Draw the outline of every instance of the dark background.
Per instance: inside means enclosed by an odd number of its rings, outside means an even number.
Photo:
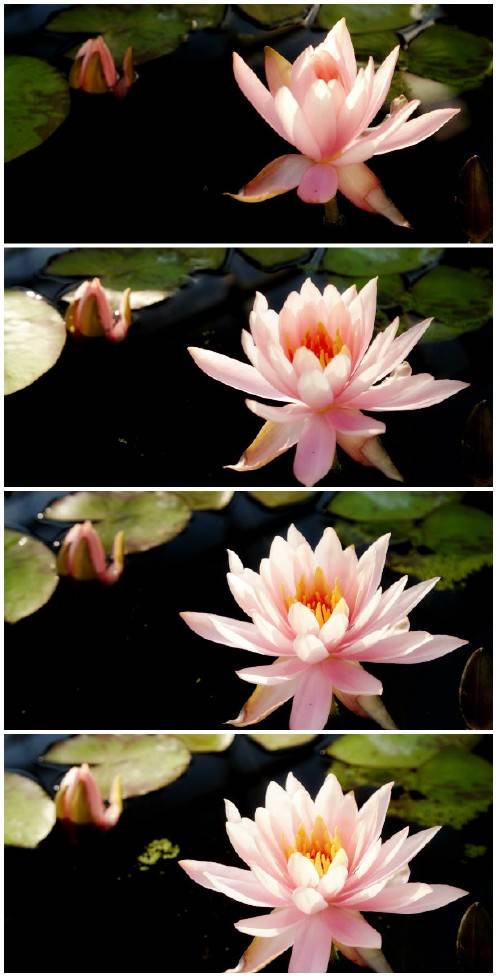
[[[439,141],[432,138],[415,147],[373,159],[373,167],[388,194],[411,223],[413,231],[396,228],[388,220],[361,211],[339,196],[344,221],[338,226],[324,225],[322,207],[304,205],[293,192],[262,204],[246,205],[223,196],[225,191],[236,192],[273,158],[292,150],[266,124],[239,91],[232,74],[231,60],[233,47],[261,73],[263,40],[250,22],[231,14],[228,30],[194,32],[175,52],[139,67],[139,79],[122,104],[110,96],[90,96],[73,92],[70,116],[43,145],[6,165],[5,224],[7,242],[191,242],[377,242],[406,243],[467,241],[455,200],[459,187],[459,173],[470,155],[478,154],[486,168],[491,167],[491,78],[479,88],[460,95],[459,100],[471,123],[462,133]],[[17,10],[6,9],[7,52],[42,57],[67,75],[71,61],[64,54],[79,37],[43,32],[43,16],[33,15],[33,5],[24,5],[24,20]],[[444,5],[439,8],[447,15],[439,23],[451,23],[483,36],[491,33],[492,4]],[[327,32],[299,29],[271,41],[285,57],[294,58],[310,43],[318,44]],[[237,38],[231,28],[255,34],[247,45]]]
[[[247,817],[264,801],[266,786],[272,778],[283,784],[290,769],[312,794],[317,792],[332,761],[319,753],[332,737],[286,752],[268,753],[239,734],[229,751],[221,755],[195,755],[189,769],[176,783],[150,795],[127,802],[118,826],[105,835],[88,829],[72,845],[59,826],[35,850],[5,849],[6,906],[6,968],[8,972],[63,972],[67,970],[111,972],[221,972],[234,967],[252,939],[233,930],[233,922],[253,914],[253,909],[206,890],[190,881],[174,860],[164,861],[145,872],[140,872],[136,861],[151,840],[166,837],[181,848],[179,858],[192,858],[240,865],[225,834],[223,796],[230,798]],[[468,841],[491,844],[491,820],[485,814],[458,832],[447,827],[411,862],[412,880],[452,884],[470,891],[469,897],[423,915],[366,915],[383,936],[383,952],[395,972],[456,972],[455,941],[461,917],[471,902],[480,901],[488,907],[491,900],[491,856],[465,860],[464,847]],[[37,764],[37,758],[58,735],[6,736],[6,760],[8,767],[31,773],[52,793],[64,769]],[[289,959],[288,952],[268,966],[266,972],[286,972]],[[384,839],[401,829],[401,822],[390,817],[384,826]],[[357,972],[357,968],[341,957],[338,972]],[[367,799],[372,788],[365,787],[355,793],[359,805]],[[490,754],[491,738],[484,738],[479,753]]]
[[[194,363],[186,350],[189,345],[206,347],[243,360],[241,329],[246,327],[256,288],[265,293],[271,307],[279,310],[290,291],[301,287],[307,273],[293,264],[276,272],[264,273],[231,249],[220,272],[197,274],[169,300],[139,312],[124,344],[113,344],[97,339],[79,341],[70,336],[56,365],[30,387],[8,396],[5,402],[5,477],[7,487],[64,484],[75,486],[296,486],[292,470],[294,449],[259,471],[243,474],[222,468],[236,462],[264,423],[247,409],[243,393],[208,378]],[[414,373],[428,371],[437,377],[468,381],[471,387],[433,407],[416,411],[374,413],[388,425],[382,442],[409,486],[464,486],[475,482],[460,445],[472,407],[492,395],[492,337],[489,325],[447,342],[418,344],[409,357]],[[43,275],[48,249],[10,250],[6,270],[7,284],[28,287],[55,302],[74,281]],[[337,458],[342,464],[321,482],[326,486],[395,486],[376,469],[359,465],[339,450]],[[491,267],[491,249],[446,249],[442,262],[458,268]],[[326,274],[312,272],[312,279],[323,289],[328,281]]]
[[[232,598],[226,583],[227,547],[237,552],[247,567],[257,569],[261,559],[268,555],[272,539],[294,522],[314,547],[326,526],[335,525],[336,518],[322,509],[329,496],[318,492],[306,502],[272,511],[264,509],[246,494],[236,494],[228,508],[218,513],[196,512],[186,530],[172,542],[126,559],[125,573],[113,587],[62,579],[50,601],[38,612],[6,628],[5,647],[6,729],[52,728],[61,729],[220,729],[229,718],[235,718],[254,688],[233,673],[258,661],[252,654],[208,642],[191,632],[177,613],[187,610],[210,612],[242,619],[246,618]],[[421,730],[465,728],[458,702],[459,680],[468,657],[479,645],[491,650],[491,571],[487,569],[468,577],[464,588],[431,592],[411,614],[411,629],[455,635],[469,640],[469,645],[433,662],[406,666],[369,664],[367,669],[384,682],[383,700],[397,727]],[[12,493],[6,501],[6,524],[39,536],[48,543],[60,539],[65,525],[37,521],[36,515],[64,490]],[[330,724],[339,729],[373,729],[377,725],[342,708]],[[263,729],[288,729],[290,701],[258,725]],[[479,508],[491,509],[490,492],[465,493],[464,501]],[[400,576],[386,569],[382,582],[385,589]]]

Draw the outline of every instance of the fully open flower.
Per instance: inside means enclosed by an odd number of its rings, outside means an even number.
[[[132,321],[132,315],[130,303],[130,289],[125,289],[122,296],[118,313],[114,313],[107,296],[98,277],[81,283],[67,309],[65,319],[67,330],[76,336],[95,337],[103,337],[114,342],[122,341],[127,335]]]
[[[309,45],[292,64],[271,48],[266,48],[265,57],[266,87],[238,54],[234,54],[234,75],[242,92],[267,123],[284,139],[297,148],[300,154],[287,154],[272,161],[238,194],[232,196],[241,201],[252,203],[263,201],[296,188],[299,197],[306,203],[326,203],[334,198],[338,190],[360,209],[382,214],[398,225],[409,226],[407,222],[384,192],[377,177],[364,163],[372,157],[417,144],[437,131],[460,110],[455,108],[434,110],[408,121],[420,103],[402,98],[395,100],[388,115],[377,126],[369,127],[386,100],[399,53],[399,47],[394,48],[376,72],[371,56],[366,67],[357,71],[356,58],[349,32],[342,18],[315,49]]]
[[[87,40],[77,52],[71,71],[69,79],[71,87],[93,94],[112,92],[117,98],[122,99],[127,93],[135,79],[133,64],[133,52],[130,46],[126,51],[123,58],[121,78],[116,70],[112,54],[102,36]]]
[[[378,467],[389,479],[402,479],[376,438],[385,431],[385,424],[364,414],[362,410],[391,411],[423,408],[438,403],[467,386],[464,382],[434,379],[432,375],[424,373],[412,376],[410,365],[404,360],[430,325],[431,319],[418,323],[397,337],[398,317],[372,340],[376,308],[377,280],[372,278],[358,293],[354,285],[341,294],[331,283],[322,292],[308,279],[299,292],[289,294],[279,314],[269,308],[265,297],[257,293],[250,319],[250,332],[242,331],[242,345],[251,365],[202,348],[188,348],[198,367],[212,378],[256,396],[290,404],[272,407],[250,400],[247,407],[266,422],[239,462],[231,468],[241,471],[258,469],[297,444],[293,473],[302,485],[313,485],[325,476],[333,464],[337,444],[355,460],[365,465]]]
[[[105,550],[98,533],[89,520],[71,528],[66,535],[59,551],[57,561],[57,570],[60,575],[67,576],[80,580],[88,580],[97,579],[107,585],[115,583],[122,573],[124,564],[124,531],[118,532],[114,539],[112,560],[108,563]]]
[[[467,643],[457,637],[410,630],[408,614],[440,579],[434,578],[404,590],[408,579],[405,575],[384,592],[380,586],[390,534],[384,535],[368,548],[358,561],[353,545],[343,550],[334,528],[326,528],[315,551],[292,524],[286,539],[274,537],[269,557],[261,561],[259,574],[244,567],[237,555],[229,551],[228,585],[234,598],[251,622],[201,612],[182,612],[181,616],[195,633],[208,640],[277,659],[270,665],[250,667],[237,671],[239,678],[258,685],[233,725],[246,726],[258,722],[293,697],[290,728],[322,730],[329,716],[333,695],[358,714],[365,714],[364,699],[382,694],[382,683],[360,666],[360,661],[375,663],[410,664],[433,660]]]
[[[432,885],[409,881],[409,862],[434,836],[440,828],[435,827],[410,836],[408,826],[383,843],[381,837],[393,783],[389,783],[377,790],[359,810],[352,792],[344,795],[336,777],[329,773],[314,801],[293,774],[288,775],[285,791],[275,782],[269,783],[264,807],[257,808],[254,820],[242,818],[232,802],[226,801],[227,832],[232,845],[249,870],[204,861],[184,860],[179,864],[195,882],[245,904],[273,908],[272,912],[237,921],[234,926],[241,932],[256,937],[233,972],[256,972],[292,946],[289,972],[326,972],[333,944],[349,958],[359,963],[359,947],[363,959],[370,961],[369,951],[380,949],[383,937],[359,913],[366,912],[413,914],[437,909],[467,894],[461,889],[442,884]]]
[[[62,780],[55,798],[56,812],[58,818],[70,824],[83,825],[91,824],[101,829],[109,829],[116,825],[123,809],[121,793],[121,779],[119,775],[114,778],[109,795],[109,807],[105,806],[99,787],[88,765],[84,764],[78,767],[71,768],[65,775]]]

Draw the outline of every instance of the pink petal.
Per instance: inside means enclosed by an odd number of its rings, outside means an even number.
[[[243,955],[240,961],[234,969],[225,971],[229,973],[236,973],[247,972],[249,973],[258,972],[271,962],[278,956],[284,952],[293,944],[296,933],[296,927],[292,927],[275,938],[255,938]]]
[[[233,70],[236,81],[240,89],[256,110],[262,117],[281,137],[286,139],[286,134],[276,114],[273,97],[249,66],[243,60],[235,51],[233,57]]]
[[[375,152],[378,155],[400,149],[417,144],[435,133],[451,119],[461,111],[458,107],[450,109],[439,109],[426,113],[419,117],[403,124],[394,134],[383,140]]]
[[[466,896],[468,892],[456,887],[446,885],[434,884],[426,887],[431,888],[431,893],[423,896],[406,907],[395,908],[394,911],[400,914],[416,914],[440,908],[454,901]],[[385,892],[392,889],[384,889],[382,896]],[[409,888],[410,885],[403,886],[401,888]]]
[[[326,203],[335,197],[338,187],[338,180],[336,168],[330,165],[319,163],[309,167],[303,176],[298,187],[297,193],[300,199],[306,203],[319,204]]]
[[[246,405],[253,413],[259,417],[269,421],[273,421],[281,423],[306,418],[310,413],[308,406],[297,403],[280,406],[274,405],[267,405],[250,400],[246,400]]]
[[[332,701],[332,691],[320,670],[311,667],[299,680],[294,697],[290,719],[290,729],[322,730],[327,722],[330,713]]]
[[[264,50],[265,55],[264,60],[265,69],[267,84],[273,97],[281,86],[285,85],[289,85],[290,81],[292,65],[278,52],[271,47],[266,46]]]
[[[262,667],[249,667],[236,671],[237,676],[250,683],[268,685],[281,684],[301,673],[305,669],[306,665],[294,658],[290,658],[285,661],[280,660],[271,665],[266,665]]]
[[[197,365],[209,376],[227,385],[260,397],[284,401],[289,399],[289,395],[284,395],[271,386],[268,381],[259,374],[254,367],[219,353],[199,348],[191,347],[187,349]]]
[[[333,687],[349,694],[359,695],[362,694],[375,694],[380,695],[383,690],[382,683],[360,667],[357,667],[344,661],[340,661],[333,659],[322,667]]]
[[[331,907],[323,913],[322,919],[329,927],[333,939],[349,946],[376,949],[381,948],[382,940],[380,934],[367,923],[362,916],[353,911],[344,910],[337,907]]]
[[[287,908],[285,909],[279,909],[265,915],[261,915],[237,921],[234,925],[238,931],[254,936],[274,938],[280,935],[286,930],[295,925],[303,920],[302,914],[293,908]]]
[[[290,857],[288,861],[288,871],[294,887],[314,887],[319,883],[320,877],[312,861],[300,852],[295,852]]]
[[[375,74],[374,79],[372,94],[370,101],[370,116],[372,120],[383,104],[388,93],[397,61],[399,56],[399,47],[397,45],[385,59]]]
[[[292,697],[296,691],[297,680],[293,679],[281,685],[271,686],[258,686],[243,707],[238,717],[227,722],[237,727],[244,727],[255,724],[262,720]]]
[[[353,404],[356,408],[387,411],[407,410],[428,407],[438,403],[468,387],[467,383],[449,380],[436,380],[429,374],[419,374],[411,377],[406,377],[387,382],[370,389],[355,398]]]
[[[335,430],[341,433],[353,433],[362,434],[368,437],[384,433],[387,430],[385,424],[354,409],[345,409],[337,408],[328,413],[328,418]]]
[[[327,908],[327,902],[315,888],[311,887],[298,887],[292,894],[293,900],[298,909],[306,915],[313,916]]]
[[[273,907],[275,903],[275,897],[267,892],[255,878],[251,871],[234,867],[230,867],[212,862],[189,860],[180,860],[179,864],[192,880],[208,889],[218,891],[237,901],[247,904],[265,907]]]
[[[363,163],[357,163],[339,167],[338,171],[339,183],[339,191],[343,194],[358,207],[369,212],[382,214],[395,224],[404,227],[409,227],[408,223],[395,206],[385,194],[376,175]]]
[[[299,104],[288,87],[283,87],[278,90],[274,99],[275,110],[285,133],[285,138],[303,154],[311,160],[321,160],[321,151],[304,114]]]
[[[332,939],[328,925],[323,922],[321,916],[316,916],[301,926],[297,926],[288,973],[327,973],[331,953]]]
[[[414,651],[393,660],[385,658],[384,662],[398,664],[411,664],[425,662],[439,658],[467,644],[468,640],[463,640],[453,636],[437,635],[431,638]]]
[[[297,637],[294,642],[294,649],[298,658],[305,664],[313,664],[318,663],[328,658],[329,654],[324,644],[319,637],[310,634]]]
[[[318,415],[311,418],[305,425],[298,441],[294,464],[294,473],[298,481],[305,486],[313,486],[328,473],[333,464],[335,454],[336,442],[335,432],[325,419]]]
[[[439,908],[466,895],[468,893],[460,889],[445,885],[431,885],[411,882],[399,885],[387,886],[371,899],[366,899],[359,904],[360,911],[370,911],[386,913],[411,914],[427,911]]]
[[[277,650],[265,642],[254,624],[208,613],[190,612],[183,612],[179,615],[195,633],[203,638],[216,643],[255,653],[259,653],[265,656],[276,656]],[[286,648],[286,641],[284,637],[282,646]]]
[[[272,198],[293,189],[298,186],[304,174],[310,166],[310,161],[307,157],[296,154],[287,154],[279,157],[264,167],[249,183],[245,185],[239,193],[228,195],[244,203],[258,203]]]
[[[251,445],[247,449],[237,464],[225,467],[241,472],[259,469],[295,445],[300,439],[304,424],[302,419],[288,423],[266,422]]]

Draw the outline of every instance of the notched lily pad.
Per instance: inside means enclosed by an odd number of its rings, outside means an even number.
[[[432,316],[436,320],[424,334],[421,342],[427,342],[453,339],[463,333],[480,328],[492,317],[492,285],[490,279],[481,277],[466,270],[441,265],[431,270],[415,283],[411,291],[411,305],[413,310],[425,317]]]
[[[37,782],[20,774],[12,772],[6,772],[4,778],[4,838],[5,844],[24,848],[34,848],[51,832],[56,820],[55,803]]]
[[[231,745],[235,737],[234,733],[206,734],[188,733],[190,734],[180,734],[176,736],[179,739],[186,745],[190,752],[194,754],[209,753],[218,753],[226,751]]]
[[[5,101],[5,158],[6,162],[16,158],[40,145],[54,133],[68,115],[70,107],[70,96],[67,80],[54,68],[46,62],[37,58],[9,54],[5,59],[4,73]]]
[[[57,310],[41,297],[33,293],[19,289],[6,289],[4,297],[4,389],[7,396],[30,385],[50,369],[58,360],[66,340],[66,328],[63,320]]]
[[[435,491],[340,491],[329,503],[327,508],[329,512],[351,520],[366,522],[394,521],[415,520],[420,519],[445,504],[459,500],[461,496],[459,492]]]
[[[285,751],[307,744],[315,739],[317,735],[295,734],[254,733],[248,736],[255,742],[267,751],[273,752],[276,751]]]
[[[201,510],[214,510],[216,511],[224,509],[230,503],[235,491],[229,490],[224,491],[176,491],[176,496],[180,497],[192,511]]]
[[[392,737],[380,734],[366,735],[358,735],[354,734],[342,736],[327,747],[326,754],[349,764],[380,768],[405,768],[418,766],[441,750],[447,744],[440,735],[408,735],[400,734]]]
[[[129,554],[148,550],[171,540],[179,534],[188,524],[191,514],[190,508],[177,494],[167,491],[81,491],[59,499],[45,510],[44,516],[51,520],[71,522],[90,520],[96,524],[105,548],[110,550],[116,533],[123,529],[125,536],[125,553]]]
[[[55,554],[44,544],[33,538],[14,530],[6,529],[4,533],[4,614],[7,622],[15,623],[37,611],[49,600],[58,583]]]
[[[277,507],[292,506],[299,504],[313,497],[314,491],[298,491],[252,491],[248,494],[262,505],[267,508],[273,509]]]
[[[432,5],[416,4],[409,5],[397,3],[393,4],[377,4],[347,4],[339,5],[321,4],[316,21],[315,26],[329,30],[342,18],[346,18],[347,26],[351,34],[361,34],[369,32],[377,32],[405,27],[415,21],[421,20],[425,12],[430,9]]]
[[[103,35],[115,59],[120,61],[128,47],[132,45],[135,63],[142,63],[162,56],[176,49],[184,41],[190,30],[219,26],[224,15],[225,5],[219,4],[210,5],[140,4],[84,4],[61,11],[46,25],[48,30],[63,33],[77,33],[87,37],[91,35]]]
[[[457,91],[464,91],[477,87],[491,70],[493,48],[489,39],[464,31],[456,26],[438,24],[423,32],[412,41],[407,52],[407,64],[411,72],[448,84]]]
[[[84,248],[66,252],[54,257],[46,267],[46,273],[53,275],[82,277],[82,279],[98,276],[101,280],[104,287],[120,291],[128,287],[134,291],[151,290],[172,291],[187,281],[189,275],[198,271],[219,269],[224,263],[227,250],[220,248],[126,248]]]
[[[362,276],[367,280],[374,276],[384,274],[404,273],[428,264],[438,261],[444,250],[437,248],[382,248],[327,248],[321,265],[324,270],[347,276]]]

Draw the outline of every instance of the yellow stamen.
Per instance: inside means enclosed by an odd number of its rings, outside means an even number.
[[[333,589],[327,580],[323,568],[317,567],[310,583],[306,583],[305,577],[301,576],[297,584],[295,596],[284,598],[287,611],[293,603],[299,602],[312,610],[320,626],[328,621],[336,606],[344,598],[337,578]]]
[[[313,352],[318,358],[322,367],[325,368],[332,359],[341,352],[347,351],[339,329],[338,328],[334,339],[327,330],[322,322],[318,322],[315,327],[307,330],[298,345],[291,344],[287,336],[285,339],[288,357],[292,362],[296,350],[300,347],[305,347]]]
[[[317,816],[309,837],[303,825],[298,828],[294,845],[285,845],[284,851],[287,861],[293,853],[300,853],[309,859],[313,864],[320,877],[326,874],[337,855],[346,859],[337,827],[333,836],[329,832],[325,822],[321,816]]]

